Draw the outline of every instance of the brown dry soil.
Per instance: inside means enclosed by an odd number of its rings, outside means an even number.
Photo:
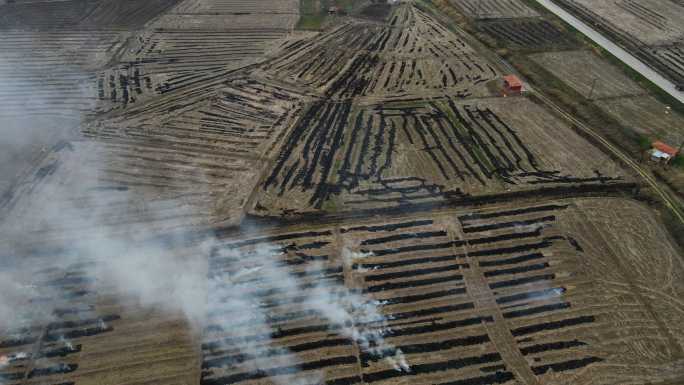
[[[299,7],[296,1],[197,0],[126,3],[111,0],[42,2],[17,1],[0,7],[1,48],[13,52],[0,68],[15,80],[0,86],[0,101],[49,118],[65,111],[82,119],[76,140],[48,144],[0,206],[0,270],[42,290],[24,300],[38,304],[60,303],[47,320],[16,330],[0,330],[0,356],[14,357],[0,368],[2,385],[287,384],[614,384],[676,383],[684,377],[684,294],[682,253],[658,214],[640,192],[640,181],[533,98],[501,96],[503,67],[465,33],[448,27],[438,17],[410,3],[392,7],[386,17],[339,17],[323,32],[293,32]],[[200,286],[218,282],[197,305],[206,317],[202,328],[193,327],[183,314],[169,314],[94,280],[91,268],[103,254],[82,251],[66,265],[60,262],[71,246],[104,234],[120,239],[168,245],[167,261],[197,261],[203,268]],[[452,0],[455,6],[474,15],[487,33],[509,33],[508,17],[530,34],[515,44],[526,54],[559,42],[566,48],[578,42],[549,32],[561,30],[519,0],[487,0],[480,8],[471,0]],[[321,284],[364,296],[387,321],[333,323],[303,300]],[[298,283],[289,288],[270,274],[243,274],[254,267],[263,252]],[[627,83],[619,87],[597,89],[601,104],[630,101],[640,88]],[[267,316],[259,329],[229,304],[244,298],[259,298],[252,305]],[[383,337],[387,346],[371,354],[361,339],[348,333],[351,326]],[[595,61],[590,68],[620,80],[605,62]],[[402,352],[411,370],[397,370],[390,361]],[[568,85],[583,94],[589,78],[581,76]],[[271,345],[252,351],[255,341],[271,341]],[[46,143],[51,141],[52,126],[44,125]],[[42,103],[31,103],[30,94],[42,96]]]

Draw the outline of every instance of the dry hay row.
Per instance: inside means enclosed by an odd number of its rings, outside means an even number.
[[[123,37],[118,33],[110,31],[69,32],[63,31],[49,33],[23,32],[14,31],[3,34],[0,40],[0,50],[6,53],[0,61],[0,75],[3,79],[3,83],[0,87],[0,111],[7,114],[16,111],[28,112],[38,114],[72,115],[81,111],[87,111],[93,108],[97,99],[92,68],[105,64],[103,59],[114,54],[121,46]]]
[[[250,14],[254,13],[263,14],[289,14],[298,12],[298,4],[296,0],[279,0],[261,1],[257,2],[241,0],[216,0],[211,2],[196,0],[182,2],[172,10],[172,13],[179,14]]]
[[[348,98],[360,95],[388,94],[403,95],[409,92],[458,86],[463,93],[470,87],[492,79],[498,75],[490,65],[478,58],[465,42],[427,16],[412,8],[404,7],[417,16],[417,22],[405,29],[394,28],[390,26],[382,27],[372,24],[360,26],[348,24],[333,30],[324,36],[320,42],[300,41],[284,46],[280,57],[262,68],[273,79],[285,80],[297,86],[305,85],[314,90],[325,90],[328,96]]]
[[[277,195],[306,193],[309,207],[320,208],[332,194],[349,193],[353,198],[345,198],[345,204],[403,204],[440,200],[447,196],[462,195],[465,187],[478,186],[485,187],[498,182],[531,188],[544,185],[604,184],[618,179],[601,175],[576,177],[546,168],[516,131],[490,109],[456,104],[450,99],[430,103],[423,107],[389,107],[352,112],[347,105],[318,102],[311,106],[295,127],[281,150],[276,165],[262,187],[264,191]],[[426,161],[419,176],[408,173],[398,174],[394,169],[399,146],[424,154]],[[435,175],[431,184],[424,178]]]
[[[577,44],[568,34],[561,30],[553,24],[545,20],[523,20],[519,21],[483,22],[478,25],[480,29],[493,37],[504,45],[517,46],[532,49],[537,49],[549,46],[573,46]]]
[[[541,375],[552,369],[556,372],[578,369],[601,360],[586,350],[589,342],[563,335],[577,326],[595,322],[595,317],[577,309],[571,311],[572,305],[565,297],[571,294],[563,284],[554,282],[557,278],[549,256],[558,254],[557,247],[564,249],[562,237],[543,234],[542,229],[552,225],[555,220],[553,214],[538,218],[536,212],[551,214],[563,206],[529,208],[521,212],[535,216],[505,219],[521,219],[516,226],[531,230],[518,232],[507,223],[488,223],[489,229],[471,229],[466,239],[452,241],[441,231],[414,229],[409,233],[394,233],[390,236],[377,235],[360,243],[373,246],[361,250],[371,253],[354,267],[364,275],[365,289],[384,303],[383,310],[391,318],[389,336],[404,335],[394,331],[394,324],[404,325],[406,317],[423,318],[422,322],[437,329],[450,323],[442,319],[454,311],[461,321],[483,317],[486,321],[491,308],[481,308],[480,293],[474,297],[466,295],[473,287],[472,273],[484,279],[505,321],[509,326],[512,337],[517,337],[521,356],[536,356],[530,368],[534,374]],[[555,337],[538,339],[530,337],[549,330],[561,334]],[[449,344],[434,343],[435,347],[449,348]],[[459,336],[458,340],[467,340],[473,336]],[[510,229],[490,235],[492,230]],[[469,284],[458,286],[465,279]],[[414,356],[408,356],[411,362],[415,361]],[[397,342],[397,347],[403,350],[403,346]],[[567,358],[561,361],[564,351]],[[546,322],[553,315],[554,321]],[[519,215],[511,212],[503,215]],[[545,356],[550,351],[554,356]],[[384,294],[391,291],[391,297]]]
[[[91,1],[87,0],[69,0],[63,1],[15,3],[0,5],[0,28],[32,28],[50,30],[56,28],[101,28],[128,29],[141,27],[158,15],[163,13],[179,2],[179,0],[150,0],[142,2],[130,1],[104,0]]]
[[[656,54],[658,58],[676,77],[680,84],[684,84],[684,45],[680,44],[678,45],[673,45],[665,47],[659,47],[655,49]]]
[[[248,79],[236,79],[228,86],[219,90],[218,95],[206,105],[201,105],[194,109],[180,114],[167,122],[171,131],[182,130],[191,133],[207,133],[221,136],[221,140],[228,144],[234,154],[247,153],[253,156],[258,156],[263,153],[267,144],[275,145],[301,109],[300,95],[291,92],[276,86],[271,86]]]
[[[213,94],[203,87],[197,91],[197,99],[190,99],[188,108],[169,116],[149,111],[143,112],[142,117],[151,122],[132,126],[130,122],[121,128],[115,123],[89,126],[84,129],[84,135],[104,145],[101,183],[105,186],[136,190],[150,187],[157,195],[150,200],[150,208],[156,209],[158,218],[150,219],[165,222],[198,220],[203,216],[214,219],[236,219],[231,216],[241,208],[258,172],[259,158],[270,151],[279,140],[300,109],[300,95],[246,78],[234,77],[228,80],[222,77],[222,84],[217,85]],[[167,217],[165,207],[184,193],[183,203],[188,209],[175,216]],[[117,225],[119,216],[129,215],[132,220],[145,222],[144,214],[138,210],[132,213],[116,214],[110,217]],[[178,109],[177,100],[171,99],[168,108]],[[236,184],[234,180],[241,180],[241,184]]]
[[[400,7],[395,9],[394,9],[388,22],[389,25],[394,27],[411,26],[415,21],[415,13],[411,12],[409,8],[405,7]]]
[[[129,103],[133,103],[188,86],[210,73],[239,67],[250,61],[263,56],[268,44],[284,35],[284,31],[275,29],[256,29],[252,30],[217,31],[156,31],[149,34],[139,35],[129,46],[125,55],[119,60],[122,64],[99,73],[97,83],[99,100],[103,102],[102,108],[111,108],[116,106],[127,107]]]
[[[110,0],[102,0],[96,9],[89,13],[87,17],[80,22],[79,26],[88,26],[100,28],[107,26],[124,29],[140,28],[141,27],[158,15],[162,14],[177,4],[182,0],[150,0],[143,2],[135,2],[129,1],[125,2]]]
[[[457,6],[463,10],[468,16],[475,18],[507,18],[530,17],[538,16],[538,14],[519,0],[450,0]]]
[[[35,28],[45,28],[66,27],[78,25],[79,22],[97,7],[97,3],[89,1],[48,1],[44,2],[19,2],[15,4],[10,4],[0,5],[0,28],[6,29],[11,28],[26,28],[27,26]]]
[[[285,31],[278,29],[258,28],[260,29],[241,29],[229,31],[203,31],[199,30],[185,31],[156,31],[152,33],[140,35],[129,49],[133,53],[125,56],[122,60],[133,65],[143,64],[148,73],[167,72],[204,69],[224,65],[250,57],[258,57],[264,54],[267,43],[283,37]]]
[[[103,222],[112,226],[125,226],[133,223],[168,224],[174,226],[181,224],[231,219],[234,213],[244,202],[243,188],[247,190],[255,175],[256,161],[237,157],[248,150],[235,150],[243,146],[242,142],[225,138],[222,133],[209,130],[190,130],[168,123],[161,126],[154,125],[123,129],[111,126],[91,127],[85,129],[83,135],[101,145],[99,160],[94,163],[99,175],[92,194],[102,191],[127,191],[120,196],[124,201],[104,201],[98,210],[107,213]],[[134,196],[139,193],[147,196],[146,200],[128,210],[121,210],[118,206],[125,206],[127,196]],[[233,183],[237,179],[242,181],[240,185]]]
[[[9,358],[9,363],[0,370],[0,379],[5,384],[12,385],[38,381],[74,385],[73,381],[64,382],[65,376],[71,376],[78,371],[82,348],[92,337],[113,332],[112,322],[120,319],[120,315],[114,314],[102,315],[95,304],[97,295],[93,287],[93,279],[87,275],[84,268],[75,264],[70,266],[47,269],[34,275],[34,286],[44,288],[50,288],[55,297],[43,297],[31,298],[35,302],[55,303],[59,305],[52,311],[50,322],[44,325],[35,325],[26,329],[11,331],[4,340],[0,340],[0,352]]]
[[[295,86],[303,87],[307,86],[315,90],[322,88],[339,76],[345,65],[356,58],[358,53],[350,49],[339,49],[346,45],[350,46],[361,41],[367,42],[377,36],[371,29],[367,28],[356,30],[354,24],[345,24],[314,40],[302,41],[283,48],[278,58],[263,66],[263,70],[269,77],[283,81],[287,81]]]
[[[142,103],[130,104],[115,118],[133,121],[137,119],[143,121],[156,121],[161,117],[174,116],[184,111],[191,110],[215,97],[220,89],[225,87],[226,80],[230,78],[236,70],[221,68],[202,71],[196,74],[177,74],[172,79],[172,83],[167,83],[167,87],[161,90],[161,94],[150,100]]]

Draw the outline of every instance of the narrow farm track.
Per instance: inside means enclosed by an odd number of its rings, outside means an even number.
[[[669,210],[684,224],[684,210],[682,205],[677,198],[673,197],[672,193],[667,190],[649,171],[642,167],[630,157],[591,128],[562,109],[538,91],[534,93],[549,107],[596,140],[601,143],[601,145],[642,177],[645,182],[658,194]]]

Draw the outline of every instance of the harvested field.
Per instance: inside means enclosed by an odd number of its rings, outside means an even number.
[[[684,83],[680,51],[677,47],[684,37],[684,4],[673,1],[647,0],[643,1],[629,0],[561,0],[560,4],[579,17],[609,35],[619,44],[652,66],[666,77],[678,84]]]
[[[298,2],[294,0],[269,0],[256,2],[245,0],[190,0],[182,2],[176,7],[156,20],[150,27],[154,29],[176,29],[223,30],[271,28],[285,30],[292,30],[298,19]]]
[[[222,277],[242,275],[245,293],[215,291],[224,302],[248,293],[259,295],[273,331],[271,359],[272,367],[263,355],[235,357],[229,353],[261,333],[238,321],[228,337],[216,328],[207,327],[203,347],[202,384],[247,383],[267,377],[275,381],[305,380],[307,375],[323,372],[325,383],[395,383],[405,378],[414,383],[434,384],[447,383],[470,384],[590,381],[601,383],[628,383],[671,373],[669,368],[683,352],[673,338],[682,339],[682,331],[675,326],[684,319],[684,311],[659,306],[684,288],[671,279],[682,273],[682,265],[664,230],[643,206],[632,201],[599,199],[560,202],[456,215],[407,218],[402,221],[356,223],[328,229],[228,240],[214,252],[210,270]],[[388,322],[379,330],[391,348],[381,354],[366,353],[358,341],[344,335],[344,325],[330,324],[305,298],[321,284],[361,291],[378,302]],[[280,255],[273,262],[292,276],[302,277],[300,287],[272,289],[271,274],[263,270],[257,275],[249,275],[265,249]],[[277,365],[285,358],[273,356],[282,348],[298,362],[301,372]],[[227,309],[211,312],[217,323],[241,318]],[[392,366],[398,350],[402,352],[412,371],[395,370]],[[629,225],[633,217],[645,216],[650,230],[644,233]],[[664,284],[652,289],[646,279],[657,279]],[[373,324],[355,325],[362,330],[373,329]],[[644,245],[659,246],[647,252]],[[255,372],[254,365],[267,367]],[[644,270],[638,266],[653,263]]]
[[[6,31],[0,35],[0,50],[4,52],[0,62],[0,75],[4,80],[0,87],[0,116],[17,115],[17,111],[26,112],[36,115],[73,115],[88,111],[94,107],[96,94],[93,82],[94,70],[104,67],[110,59],[122,47],[125,37],[116,31],[41,32]]]
[[[643,94],[643,89],[637,84],[626,76],[617,71],[615,67],[605,61],[590,51],[572,51],[550,52],[530,56],[533,60],[576,91],[586,97],[590,96],[595,99]]]
[[[354,113],[351,106],[343,104],[316,104],[311,107],[282,150],[275,167],[264,183],[257,209],[304,211],[323,208],[341,210],[422,203],[456,198],[465,199],[482,195],[566,185],[601,184],[617,182],[623,177],[616,165],[569,129],[564,123],[547,114],[538,106],[522,98],[514,99],[492,99],[475,103],[441,99],[425,104],[396,105],[386,104]],[[562,150],[570,146],[576,151],[571,157]],[[325,142],[314,139],[322,135],[330,139]],[[289,200],[281,199],[287,193]]]
[[[605,23],[610,27],[639,40],[642,44],[650,46],[665,44],[679,40],[684,33],[684,26],[682,22],[684,18],[684,7],[671,1],[645,0],[636,1],[632,0],[563,0],[564,3],[588,15],[593,15],[597,22]]]
[[[529,96],[501,97],[502,68],[466,36],[408,2],[359,16],[335,15],[322,32],[291,33],[300,9],[296,0],[14,1],[0,4],[0,48],[8,51],[0,63],[0,124],[40,125],[27,138],[31,152],[9,162],[21,183],[5,182],[5,165],[0,166],[0,184],[11,191],[0,202],[0,384],[5,385],[53,385],[402,384],[451,385],[632,384],[673,380],[681,375],[684,312],[681,253],[651,209],[627,196],[637,196],[640,185],[615,162]],[[486,0],[476,17],[498,40],[522,30],[514,44],[526,50],[562,43],[552,25],[543,23],[521,0]],[[473,0],[453,0],[462,6],[480,10]],[[609,92],[629,95],[625,85]],[[36,20],[22,21],[34,7]]]
[[[68,28],[116,28],[120,29],[141,28],[148,22],[180,2],[180,0],[119,1],[115,0],[50,0],[38,1],[30,0],[26,1],[18,0],[4,5],[0,4],[0,28],[36,28],[41,29]]]
[[[97,91],[101,109],[124,108],[133,103],[146,101],[175,89],[194,84],[202,79],[209,70],[219,73],[251,64],[264,56],[273,42],[285,36],[282,29],[237,29],[229,31],[177,30],[163,30],[138,35],[137,39],[127,45],[126,50],[120,59],[120,64],[100,72],[97,78]]]
[[[361,96],[378,97],[402,97],[419,92],[447,92],[463,96],[480,95],[487,92],[483,84],[499,75],[489,63],[477,56],[464,40],[427,15],[413,7],[396,8],[388,23],[381,25],[374,23],[345,23],[315,38],[297,41],[283,47],[278,57],[262,67],[263,76],[274,81],[285,82],[289,86],[307,92],[318,92],[329,98],[349,98]]]
[[[34,384],[68,384],[111,385],[124,383],[151,382],[179,385],[194,383],[198,377],[198,352],[185,319],[178,315],[172,315],[142,306],[136,299],[117,296],[114,290],[96,283],[92,267],[96,261],[95,255],[68,256],[61,251],[33,243],[33,252],[25,253],[26,259],[17,262],[12,256],[4,256],[5,272],[15,263],[19,264],[17,274],[29,274],[33,287],[29,300],[49,306],[45,310],[49,321],[21,330],[4,331],[0,336],[0,355],[10,357],[9,365],[0,365],[0,378],[3,384],[12,385],[27,383]],[[61,265],[55,262],[66,260],[70,263]]]
[[[535,50],[541,50],[547,48],[560,49],[558,48],[566,49],[576,47],[579,43],[569,35],[567,31],[561,29],[552,23],[542,19],[522,19],[520,20],[486,21],[477,23],[477,28],[493,38],[496,42],[498,46],[516,49]]]
[[[468,16],[475,19],[523,18],[539,16],[539,14],[531,8],[527,6],[520,0],[450,0],[453,4],[459,8]]]
[[[600,107],[618,120],[621,124],[638,133],[654,139],[661,139],[676,146],[678,144],[684,142],[684,117],[677,113],[669,109],[663,104],[652,97],[646,96],[640,97],[630,97],[597,101],[597,103]]]
[[[654,48],[654,55],[672,72],[675,79],[684,79],[684,44],[680,38],[679,44],[667,45]]]

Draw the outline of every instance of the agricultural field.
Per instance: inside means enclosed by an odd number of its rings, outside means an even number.
[[[626,76],[617,71],[614,67],[590,51],[581,50],[577,51],[565,51],[544,53],[529,56],[537,63],[542,66],[558,78],[583,96],[599,99],[604,98],[639,95],[644,93],[643,89],[637,84]]]
[[[184,321],[111,298],[104,287],[94,291],[87,270],[88,260],[36,274],[36,281],[71,293],[56,319],[44,330],[26,330],[10,338],[0,339],[0,352],[14,358],[2,372],[5,379],[68,383],[103,384],[161,380],[173,384],[199,383],[204,384],[317,381],[328,384],[393,383],[406,379],[423,384],[553,383],[575,381],[611,384],[634,383],[677,376],[676,362],[681,356],[683,309],[672,299],[681,296],[682,263],[666,232],[646,206],[631,200],[603,198],[551,201],[486,209],[339,223],[333,227],[312,227],[291,231],[234,236],[218,231],[206,264],[212,289],[200,346]],[[361,317],[366,323],[337,324],[314,297],[321,289],[333,294],[332,303],[364,297],[362,308],[378,310]],[[232,308],[243,298],[256,298],[266,318],[256,323]],[[624,218],[641,218],[638,225]],[[176,250],[181,255],[189,250],[181,247]],[[239,283],[237,291],[229,283]]]
[[[523,18],[539,16],[538,13],[526,5],[520,0],[451,0],[451,2],[459,8],[468,16],[476,19]]]
[[[506,66],[464,32],[447,25],[427,7],[406,2],[394,6],[342,1],[339,5],[354,12],[328,18],[320,31],[295,31],[304,5],[295,0],[61,0],[0,2],[0,125],[11,128],[0,159],[0,345],[0,385],[268,385],[437,384],[444,385],[639,384],[681,380],[684,339],[683,254],[634,175],[531,94],[502,95]],[[604,80],[593,91],[600,106],[663,135],[681,118],[655,113],[666,106],[643,96],[636,85],[584,51],[562,26],[547,21],[521,0],[451,0],[478,25],[476,30],[533,59],[585,96],[594,74]],[[549,47],[563,47],[563,52],[538,54]],[[653,115],[633,113],[647,108]]]
[[[543,205],[501,207],[496,210],[448,215],[411,217],[379,223],[364,222],[300,232],[275,234],[222,243],[210,263],[215,274],[230,276],[245,275],[243,293],[213,292],[220,297],[257,295],[268,312],[268,321],[277,332],[271,334],[274,354],[289,354],[303,370],[296,372],[302,380],[314,372],[329,384],[392,383],[406,379],[419,384],[567,383],[637,383],[660,373],[668,375],[675,360],[683,354],[676,342],[684,337],[677,325],[684,316],[682,309],[665,306],[670,296],[684,289],[672,279],[682,274],[681,261],[661,229],[643,206],[632,201],[599,199],[553,202]],[[231,352],[240,344],[262,337],[248,323],[238,322],[228,337],[220,328],[209,326],[203,343],[202,384],[247,383],[269,376],[273,381],[296,382],[291,367],[277,365],[289,361],[280,356],[258,371],[251,369],[264,355],[244,356],[237,366]],[[367,294],[370,301],[377,301],[387,320],[385,324],[356,325],[362,334],[380,333],[388,348],[378,355],[367,352],[345,336],[345,325],[332,325],[306,297],[322,284]],[[619,219],[621,209],[642,217],[652,225],[646,233]],[[302,277],[299,288],[285,287],[269,269],[288,269],[291,274]],[[252,276],[247,272],[262,264],[259,256],[265,248],[278,250],[279,259]],[[212,313],[218,326],[228,317],[241,318],[227,308]],[[402,357],[410,367],[410,371],[393,368]],[[644,254],[643,244],[660,246]],[[649,255],[661,262],[653,264],[642,256]],[[652,288],[653,278],[663,283]]]
[[[543,19],[529,18],[519,19],[521,20],[511,19],[492,21],[482,21],[477,23],[477,29],[485,34],[494,40],[494,44],[503,48],[510,48],[520,50],[529,50],[533,51],[551,48],[558,49],[570,49],[576,47],[578,43],[563,29],[555,24]]]
[[[666,142],[675,144],[684,143],[684,116],[683,116],[652,97],[644,96],[640,97],[629,97],[614,99],[608,99],[597,101],[597,103],[602,109],[610,114],[620,121],[624,126],[628,127],[636,132],[650,137],[659,138]]]
[[[264,194],[258,199],[257,210],[282,202],[278,209],[304,211],[309,207],[327,209],[326,200],[337,210],[431,202],[447,199],[466,200],[480,196],[514,191],[542,189],[546,187],[620,183],[623,175],[612,161],[575,134],[565,125],[525,99],[480,101],[473,103],[444,99],[417,106],[384,105],[350,115],[349,106],[320,104],[309,111],[312,120],[327,114],[337,118],[327,123],[322,122],[303,132],[296,142],[286,143],[276,166],[263,185]],[[339,141],[319,144],[323,149],[309,145],[308,151],[300,155],[322,130],[327,128],[333,129],[331,136]],[[562,150],[569,146],[576,149],[573,159]],[[346,126],[339,120],[340,115],[354,124]],[[579,159],[584,159],[583,168],[578,168]],[[285,195],[292,199],[284,201],[278,198]],[[317,158],[316,153],[324,153],[326,157]],[[544,117],[533,121],[529,116]]]
[[[682,65],[681,44],[684,37],[684,6],[681,2],[652,0],[641,1],[629,0],[562,0],[558,2],[577,16],[609,34],[620,44],[633,53],[647,62],[668,78],[678,84],[684,83],[684,69]]]

